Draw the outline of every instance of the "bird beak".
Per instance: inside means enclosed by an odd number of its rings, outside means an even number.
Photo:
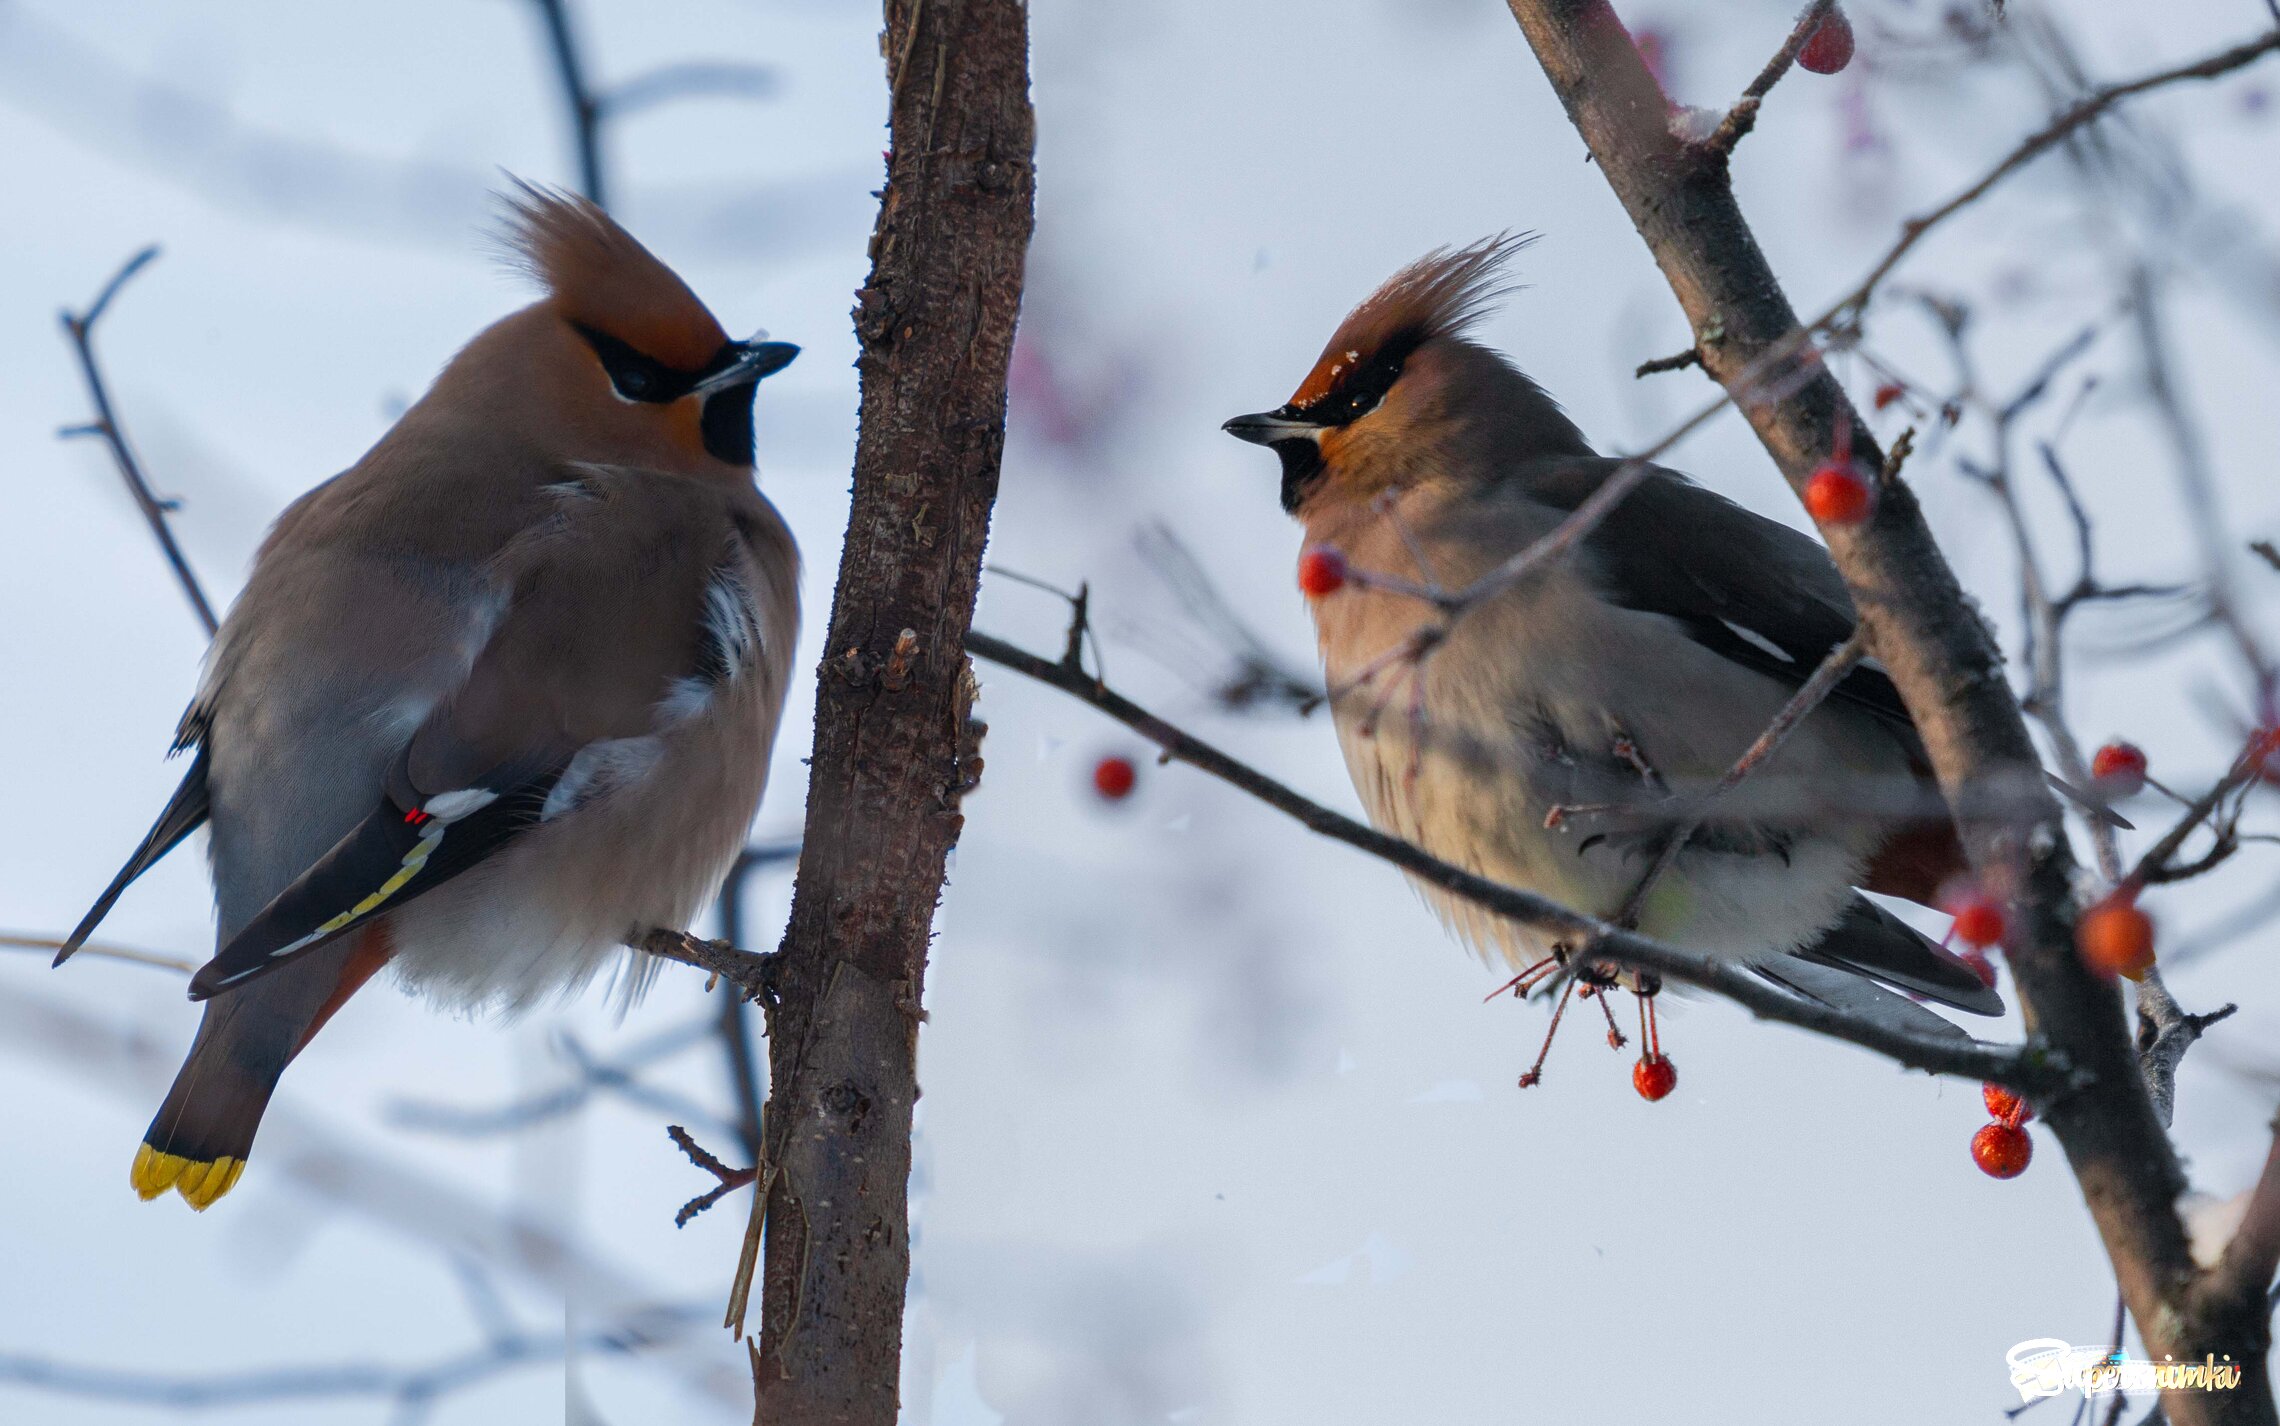
[[[1222,430],[1249,443],[1271,446],[1280,441],[1296,439],[1318,439],[1322,428],[1315,424],[1286,417],[1277,413],[1255,413],[1235,417],[1223,423]]]
[[[799,354],[800,347],[789,343],[755,340],[731,345],[735,356],[724,367],[701,378],[692,389],[693,394],[702,395],[725,388],[755,382],[784,368]]]

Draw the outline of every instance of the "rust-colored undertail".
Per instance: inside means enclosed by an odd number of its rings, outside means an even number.
[[[207,1002],[198,1035],[133,1161],[132,1183],[140,1197],[150,1201],[172,1187],[196,1210],[203,1211],[229,1191],[242,1174],[259,1124],[281,1072],[342,1005],[388,960],[394,951],[384,922],[317,950],[279,970]]]

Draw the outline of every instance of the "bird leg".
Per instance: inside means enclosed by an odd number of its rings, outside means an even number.
[[[1484,1002],[1494,999],[1510,990],[1516,998],[1523,999],[1554,972],[1566,964],[1568,957],[1564,946],[1556,946],[1552,954],[1528,966],[1484,997]]]
[[[1534,1087],[1541,1081],[1543,1067],[1555,1038],[1566,1008],[1575,991],[1576,981],[1572,978],[1567,981],[1555,1006],[1551,1020],[1537,1057],[1528,1070],[1519,1077],[1517,1084],[1520,1088]]]
[[[1621,971],[1594,964],[1577,972],[1563,986],[1536,1058],[1518,1080],[1518,1088],[1533,1087],[1541,1082],[1543,1069],[1571,998],[1580,997],[1597,999],[1606,1021],[1609,1048],[1622,1049],[1628,1042],[1616,1023],[1609,999],[1621,982]],[[1566,944],[1555,944],[1550,955],[1528,967],[1484,998],[1492,1000],[1508,990],[1521,998],[1571,963],[1572,956]],[[1649,1046],[1649,1058],[1660,1057],[1659,1042],[1651,1001],[1661,988],[1659,978],[1641,971],[1633,976],[1641,1007],[1641,1034]]]

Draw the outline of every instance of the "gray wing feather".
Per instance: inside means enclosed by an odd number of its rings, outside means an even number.
[[[1973,1038],[1951,1022],[1906,998],[1845,971],[1837,970],[1790,955],[1769,964],[1751,968],[1761,977],[1803,998],[1889,1028],[1966,1043]]]

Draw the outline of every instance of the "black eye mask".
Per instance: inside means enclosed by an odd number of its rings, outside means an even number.
[[[666,404],[688,395],[707,372],[682,372],[644,354],[618,338],[582,324],[572,325],[594,350],[618,394],[629,401]],[[708,371],[733,360],[733,352],[725,350]]]
[[[582,324],[572,324],[596,354],[618,395],[631,402],[665,405],[691,394],[709,379],[745,361],[752,351],[763,350],[729,341],[704,368],[691,372],[668,366],[615,337]],[[752,405],[757,383],[766,372],[780,368],[797,349],[769,344],[783,354],[781,359],[756,369],[749,380],[718,387],[705,393],[700,414],[700,433],[707,452],[730,465],[751,466],[755,453]]]

